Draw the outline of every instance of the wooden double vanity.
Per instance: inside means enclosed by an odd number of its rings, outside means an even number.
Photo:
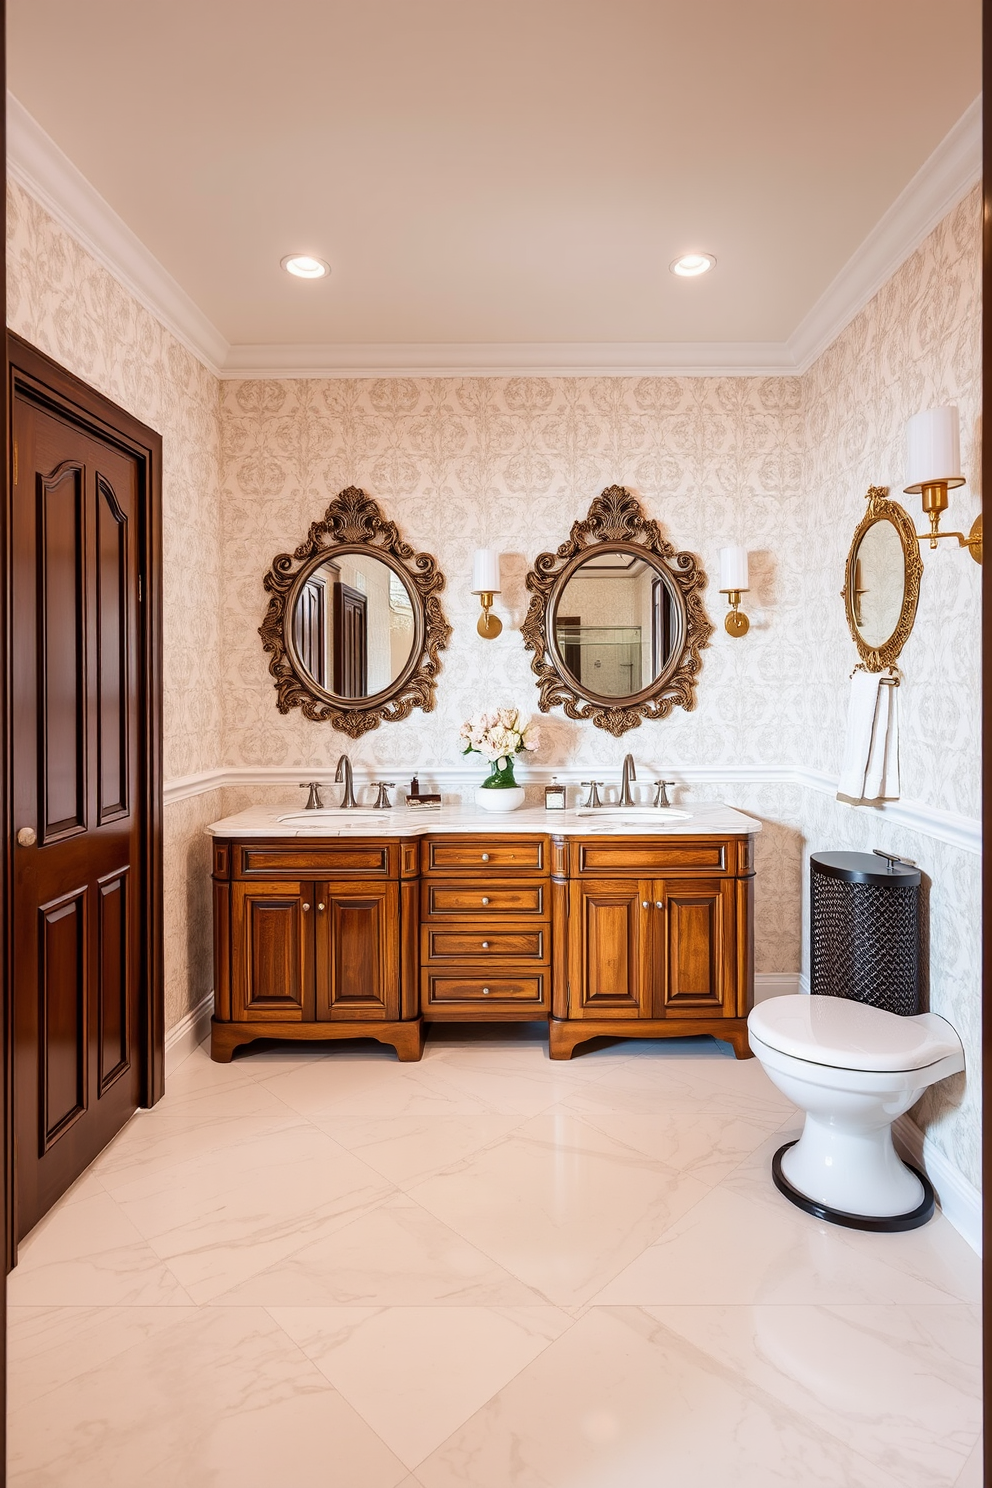
[[[236,1047],[261,1038],[320,1040],[368,1036],[393,1045],[401,1061],[421,1058],[427,1022],[537,1020],[549,1023],[551,1058],[569,1058],[578,1044],[604,1034],[642,1038],[710,1034],[731,1042],[738,1057],[747,1057],[746,1018],[753,996],[753,836],[761,824],[726,806],[702,805],[690,812],[641,814],[520,811],[510,819],[452,806],[428,815],[407,810],[306,813],[255,807],[213,825],[215,1000],[211,1050],[214,1060],[229,1061]]]

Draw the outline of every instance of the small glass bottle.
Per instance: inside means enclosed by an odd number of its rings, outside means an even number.
[[[566,789],[564,785],[559,783],[555,775],[550,785],[545,786],[545,809],[550,810],[566,810]]]

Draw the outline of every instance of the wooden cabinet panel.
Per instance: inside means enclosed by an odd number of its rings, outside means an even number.
[[[481,836],[477,839],[427,839],[423,844],[425,872],[463,871],[467,868],[483,869],[488,872],[539,872],[546,867],[546,841],[543,837],[534,839],[516,838],[503,839]]]
[[[702,881],[660,882],[655,885],[659,897],[665,906],[665,977],[655,1001],[655,1016],[663,1016],[669,1012],[690,1015],[696,1010],[710,1015],[723,1009],[727,988],[731,985],[734,965],[733,925],[734,921],[734,887],[731,882]],[[728,1015],[736,1016],[736,999],[731,999]]]
[[[612,1017],[637,1017],[651,1015],[649,910],[643,907],[652,885],[628,880],[576,882],[570,885],[570,971],[570,1017],[594,1017],[598,1013]]]
[[[269,878],[284,875],[299,876],[397,877],[399,846],[396,842],[363,842],[332,842],[308,845],[239,845],[237,849],[236,877],[245,878],[258,877]]]
[[[543,927],[519,926],[492,929],[486,927],[454,930],[447,927],[425,926],[423,933],[423,956],[425,961],[487,961],[491,958],[502,959],[546,961],[547,957],[547,933]]]
[[[545,916],[546,886],[543,882],[525,884],[483,883],[448,884],[441,882],[430,882],[423,885],[423,909],[426,916],[459,916],[472,915],[477,917],[530,915]]]
[[[571,877],[596,876],[646,876],[670,871],[715,873],[728,871],[728,842],[710,839],[688,841],[675,839],[651,840],[642,838],[631,840],[601,838],[571,843]]]
[[[399,891],[397,883],[340,884],[334,883],[316,885],[316,1016],[318,1020],[379,1018],[393,1020],[400,1017],[399,942]]]
[[[292,1022],[313,1016],[313,940],[311,928],[314,886],[297,882],[269,882],[232,885],[232,916],[234,931],[232,949],[232,1012],[234,1019],[270,1020],[275,1017]]]
[[[548,1010],[549,1002],[546,973],[542,972],[508,975],[502,970],[496,975],[462,975],[426,970],[423,974],[424,997],[423,1006],[425,1014],[440,1007],[450,1012],[459,1004],[471,1016],[485,1015],[487,1009],[509,1004],[516,1008],[523,1004],[531,1011]]]

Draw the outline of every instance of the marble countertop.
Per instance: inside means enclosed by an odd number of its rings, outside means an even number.
[[[597,813],[583,815],[576,809],[557,811],[534,806],[506,813],[489,812],[470,804],[443,805],[440,810],[408,809],[404,803],[386,811],[364,808],[349,811],[331,810],[307,813],[291,802],[281,806],[256,806],[208,825],[204,830],[215,837],[332,837],[349,836],[400,837],[452,833],[501,835],[506,833],[576,836],[624,835],[629,836],[699,836],[754,835],[762,829],[760,821],[722,803],[705,802],[666,811],[629,811],[607,806]]]

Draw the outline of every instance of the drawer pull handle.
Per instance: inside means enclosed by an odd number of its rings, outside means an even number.
[[[304,912],[308,912],[312,906],[309,903],[305,902],[302,905],[302,909]]]
[[[487,941],[482,941],[482,949],[488,950],[490,947],[490,943]]]
[[[483,862],[487,862],[491,859],[489,853],[484,852],[481,856]]]
[[[483,995],[490,995],[490,990],[488,987],[484,987],[482,990]]]
[[[488,906],[491,900],[487,897],[483,897],[481,901],[483,906]]]

